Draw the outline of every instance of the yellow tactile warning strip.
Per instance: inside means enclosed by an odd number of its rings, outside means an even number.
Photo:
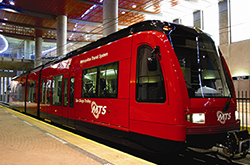
[[[104,165],[117,164],[128,165],[135,164],[141,165],[154,164],[144,160],[114,149],[93,141],[67,131],[41,121],[5,107],[0,105],[0,164],[15,164],[15,158],[18,162],[18,164],[71,164],[69,165],[78,164],[106,164]],[[15,119],[17,118],[22,120]]]

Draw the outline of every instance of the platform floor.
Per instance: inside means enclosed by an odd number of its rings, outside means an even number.
[[[154,164],[125,153],[80,136],[33,118],[0,105],[0,164],[17,165],[29,164],[36,165],[68,165],[81,164],[96,165],[101,164],[105,165],[120,164],[124,165],[129,164],[141,164],[139,165]]]

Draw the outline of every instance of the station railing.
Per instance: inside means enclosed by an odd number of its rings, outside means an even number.
[[[236,118],[240,119],[240,121],[241,129],[244,130],[250,129],[250,91],[238,91],[236,92],[237,96],[237,110],[238,110],[236,114]]]

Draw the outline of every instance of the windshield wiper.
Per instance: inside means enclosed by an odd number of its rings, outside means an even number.
[[[229,97],[226,102],[225,107],[224,105],[223,112],[224,112],[228,111],[230,106],[231,100],[231,98]]]

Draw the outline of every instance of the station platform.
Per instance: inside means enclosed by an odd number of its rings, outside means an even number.
[[[0,160],[1,160],[0,164],[16,164],[21,165],[25,164],[46,165],[54,164],[67,165],[81,164],[96,165],[101,164],[105,165],[120,164],[124,165],[129,164],[139,164],[141,165],[154,164],[152,163],[117,150],[96,142],[75,134],[28,116],[0,105]]]

